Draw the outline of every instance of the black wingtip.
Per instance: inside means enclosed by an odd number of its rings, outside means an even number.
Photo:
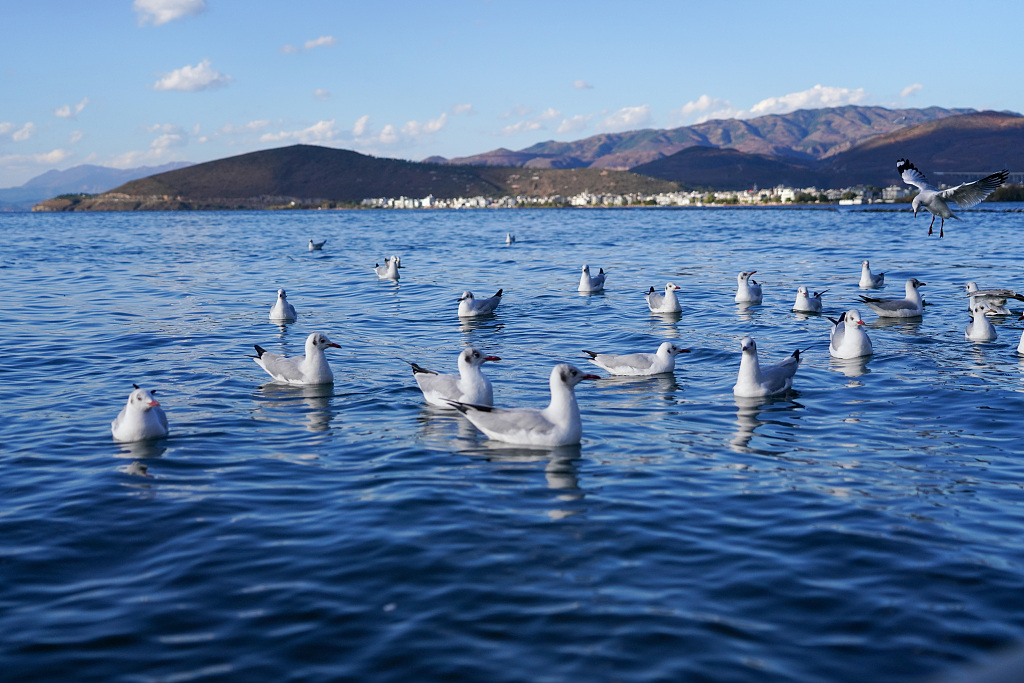
[[[495,296],[497,297],[501,297],[503,294],[503,289],[499,289],[496,293]]]
[[[447,400],[448,404],[465,415],[470,409],[485,412],[491,412],[493,407],[466,403],[451,400]]]
[[[414,375],[417,374],[438,374],[435,372],[424,368],[413,362],[409,362],[412,369]]]
[[[133,387],[136,389],[140,389],[139,385],[134,383],[133,382]]]
[[[652,285],[647,293],[647,294],[651,294],[655,293],[655,290],[653,286]]]
[[[839,324],[843,319],[842,316],[839,321],[829,316],[825,316],[834,326],[838,326]]]
[[[590,351],[584,349],[583,352],[592,358],[596,358],[598,354],[594,352]]]
[[[254,347],[257,353],[257,358],[261,358],[265,353],[267,353],[265,349],[260,346],[254,343]]]

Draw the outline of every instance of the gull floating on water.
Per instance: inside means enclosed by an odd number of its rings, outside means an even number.
[[[1010,309],[1006,308],[1007,299],[1013,299],[1024,301],[1024,295],[1017,294],[1014,290],[999,288],[980,290],[976,282],[968,282],[965,287],[966,295],[970,298],[969,309],[972,313],[976,304],[988,304],[986,315],[1011,315]]]
[[[972,308],[972,320],[967,326],[965,333],[965,339],[969,341],[983,342],[996,340],[997,336],[996,328],[988,318],[986,314],[989,308],[987,304],[979,303]]]
[[[402,267],[400,257],[393,255],[389,258],[386,258],[383,266],[375,263],[375,271],[379,279],[388,279],[396,281],[400,278],[398,269]]]
[[[483,315],[494,312],[501,300],[503,289],[499,289],[494,296],[486,299],[476,300],[471,291],[464,291],[459,300],[458,317],[471,317]]]
[[[806,286],[799,286],[797,292],[797,296],[792,310],[796,312],[807,313],[821,313],[822,309],[822,304],[821,295],[829,290],[827,290],[810,294]]]
[[[308,245],[308,251],[318,251],[322,249],[326,242],[325,240],[319,242],[315,242],[310,238]]]
[[[591,362],[613,375],[630,376],[645,376],[673,372],[675,368],[676,356],[682,353],[689,353],[689,349],[681,348],[669,342],[663,342],[655,353],[636,353],[621,355],[606,354],[583,350],[590,358]]]
[[[860,294],[860,300],[864,303],[881,317],[894,317],[898,318],[917,317],[923,315],[923,300],[918,289],[926,284],[914,278],[906,280],[905,291],[906,295],[904,299],[886,298],[888,299],[868,297]]]
[[[327,360],[324,350],[329,347],[340,348],[338,344],[332,342],[324,335],[318,332],[313,332],[306,339],[304,357],[285,357],[267,351],[258,345],[253,345],[258,355],[253,360],[277,381],[300,385],[328,384],[333,382],[333,374]]]
[[[841,359],[852,359],[873,354],[872,343],[862,327],[865,323],[856,309],[851,309],[843,314],[838,320],[828,318],[834,324],[830,334],[829,352],[831,357]]]
[[[544,410],[528,408],[500,409],[452,401],[451,405],[464,414],[470,422],[491,439],[524,446],[551,447],[579,444],[582,434],[582,425],[574,388],[582,380],[599,379],[597,375],[586,374],[568,363],[554,366],[549,379],[551,398],[549,405]]]
[[[603,291],[606,277],[602,267],[599,274],[591,277],[589,265],[583,265],[580,282],[578,288],[578,292],[598,292]]]
[[[150,391],[140,388],[137,384],[133,384],[134,389],[130,394],[126,404],[120,411],[117,417],[111,422],[111,430],[114,441],[129,442],[163,437],[167,435],[169,430],[166,416],[160,404],[153,396],[157,390]]]
[[[516,241],[516,237],[512,233],[508,233],[506,234],[506,238],[505,240],[506,244],[512,244]]]
[[[297,318],[296,310],[290,302],[288,302],[285,290],[279,289],[277,295],[277,299],[269,314],[269,320],[277,322],[294,322]]]
[[[681,312],[681,307],[675,292],[681,288],[670,282],[665,285],[665,291],[664,295],[656,293],[653,285],[645,297],[651,312],[662,313],[676,313]]]
[[[859,287],[863,289],[871,289],[878,288],[884,285],[885,273],[872,274],[870,268],[868,259],[862,262],[862,269],[859,283]]]
[[[801,351],[797,350],[782,362],[762,369],[759,362],[756,344],[748,335],[741,340],[742,357],[737,379],[733,392],[735,396],[748,398],[765,397],[787,392],[792,386],[793,377],[799,365]]]
[[[735,297],[735,302],[740,303],[747,303],[758,304],[762,303],[762,286],[750,277],[758,271],[744,271],[737,274],[737,291]]]
[[[921,191],[912,199],[912,207],[915,217],[921,208],[927,209],[933,216],[928,230],[931,236],[935,216],[940,218],[940,239],[943,235],[944,219],[951,218],[960,220],[949,207],[948,202],[953,202],[963,211],[980,203],[1008,180],[1009,172],[1005,169],[978,180],[941,190],[928,182],[923,173],[907,159],[898,159],[897,170],[906,184],[916,186]]]
[[[1018,354],[1024,354],[1024,333],[1023,331],[1018,344],[1017,350]],[[1024,314],[1023,312],[1018,320],[1024,320]]]
[[[459,376],[438,373],[424,368],[415,363],[410,363],[415,379],[427,403],[445,408],[452,408],[451,401],[489,407],[493,404],[493,391],[490,381],[481,373],[481,366],[484,362],[501,360],[498,356],[486,355],[471,347],[465,349],[459,354],[458,361]]]

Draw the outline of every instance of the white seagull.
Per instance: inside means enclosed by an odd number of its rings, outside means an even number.
[[[579,292],[598,292],[603,291],[606,277],[602,267],[599,274],[591,277],[589,265],[583,265],[581,277],[578,289]]]
[[[459,354],[458,361],[459,376],[438,373],[424,368],[415,363],[410,363],[415,379],[427,403],[445,408],[452,408],[451,401],[490,407],[493,403],[493,392],[491,382],[481,373],[481,366],[484,362],[501,360],[498,356],[486,355],[471,347],[465,349]]]
[[[747,303],[758,304],[762,303],[762,286],[750,277],[758,271],[744,271],[737,274],[737,291],[735,297],[735,302],[740,303]]]
[[[851,309],[843,314],[839,320],[829,319],[834,325],[830,333],[830,339],[829,352],[831,357],[842,359],[852,359],[873,354],[872,343],[862,327],[865,323],[856,309]]]
[[[748,398],[765,397],[787,392],[792,386],[793,377],[799,365],[801,352],[799,349],[780,363],[762,369],[759,362],[756,344],[748,335],[741,340],[742,358],[737,380],[733,390],[735,396]]]
[[[553,369],[549,379],[551,398],[549,405],[544,410],[529,408],[499,409],[456,402],[450,404],[467,416],[470,422],[491,439],[524,446],[551,447],[579,444],[582,434],[582,425],[574,388],[582,380],[599,379],[597,375],[586,374],[570,364],[558,364]]]
[[[963,211],[980,203],[1008,180],[1009,171],[1005,169],[981,179],[943,190],[939,190],[927,180],[922,172],[906,159],[898,159],[897,170],[906,184],[916,186],[920,192],[912,199],[912,207],[915,217],[922,207],[930,212],[933,217],[929,227],[929,235],[931,235],[935,216],[940,217],[940,239],[943,235],[944,219],[951,218],[960,220],[949,207],[948,202],[953,202]]]
[[[258,355],[253,360],[277,381],[300,385],[311,385],[333,383],[333,374],[325,356],[324,348],[341,348],[338,344],[332,342],[324,335],[318,332],[312,332],[305,341],[305,357],[285,357],[267,351],[258,345],[253,345]]]
[[[294,322],[297,318],[296,310],[290,302],[288,302],[285,290],[279,289],[276,301],[269,314],[269,320],[277,322]]]
[[[613,375],[630,376],[645,376],[675,371],[676,355],[683,353],[690,353],[689,349],[682,348],[666,341],[661,344],[655,353],[636,353],[621,355],[606,354],[583,350],[590,358],[591,362]]]
[[[458,299],[459,304],[458,313],[458,317],[473,317],[493,313],[501,301],[503,293],[503,289],[499,289],[494,296],[486,299],[476,300],[472,292],[467,290],[463,292],[462,296]]]
[[[324,240],[319,242],[315,242],[310,238],[308,245],[308,251],[317,251],[322,250],[327,240]]]
[[[393,255],[389,258],[386,258],[383,266],[375,263],[375,271],[379,279],[388,279],[396,281],[400,278],[398,269],[402,267],[400,257]]]
[[[986,315],[988,308],[987,304],[976,304],[972,309],[972,320],[967,326],[965,333],[965,339],[969,341],[981,342],[992,341],[997,338],[997,332],[995,327]]]
[[[918,289],[926,284],[914,278],[906,280],[905,291],[906,295],[904,299],[886,298],[888,299],[868,297],[860,294],[860,300],[864,303],[881,317],[894,317],[901,318],[922,316],[924,302]]]
[[[657,294],[653,286],[650,288],[649,292],[644,295],[651,312],[662,313],[676,313],[681,312],[681,307],[675,292],[681,288],[670,282],[665,285],[665,295]]]
[[[885,273],[872,274],[870,268],[868,259],[862,262],[862,269],[859,283],[859,287],[863,289],[871,289],[878,288],[884,285]]]
[[[1023,331],[1018,344],[1017,350],[1018,354],[1024,354],[1024,333]],[[1024,314],[1023,312],[1018,320],[1024,320]]]
[[[515,236],[511,233],[507,233],[506,235],[506,239],[505,240],[506,244],[513,244],[516,240]]]
[[[125,405],[111,424],[111,430],[114,441],[127,442],[158,438],[166,436],[169,431],[167,418],[160,404],[153,396],[157,390],[149,391],[140,388],[137,384],[133,384],[134,388]]]
[[[806,286],[799,286],[797,292],[797,296],[792,310],[796,312],[809,313],[821,313],[822,309],[822,304],[821,295],[829,290],[810,294]]]
[[[1007,299],[1013,299],[1024,301],[1024,296],[1017,293],[1013,290],[1000,288],[981,290],[975,282],[968,282],[965,287],[966,295],[970,298],[969,309],[971,312],[977,304],[988,304],[986,315],[1011,315],[1010,309],[1006,308]]]

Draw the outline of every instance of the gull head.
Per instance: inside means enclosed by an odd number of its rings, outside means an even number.
[[[917,289],[921,287],[926,286],[926,283],[920,281],[915,278],[912,278],[907,281],[907,285],[908,289],[910,288]]]
[[[281,289],[279,289],[277,293],[279,299],[286,299],[286,294],[285,290]]]
[[[306,350],[307,356],[313,349],[318,349],[322,350],[330,347],[337,348],[342,348],[338,344],[333,342],[323,334],[318,332],[313,332],[308,337],[306,341]]]
[[[972,293],[978,291],[978,285],[974,282],[968,282],[965,286],[965,291],[968,293]]]
[[[589,265],[583,265],[582,268],[582,272],[588,274],[588,276],[590,272]]]
[[[851,309],[842,315],[841,322],[845,320],[848,324],[852,323],[855,325],[864,325],[865,323],[862,318],[858,310],[854,309]]]
[[[459,301],[468,300],[473,301],[474,297],[471,291],[466,290],[458,300]]]
[[[691,350],[680,347],[670,342],[664,342],[660,345],[657,353],[660,355],[665,355],[672,357],[682,353],[689,353]]]
[[[680,289],[680,287],[671,282],[670,282],[666,284],[665,289],[666,294]]]
[[[912,208],[915,219],[919,211],[922,202],[921,199],[921,194],[919,193],[915,195],[912,201]]]
[[[552,371],[550,381],[552,386],[558,383],[570,388],[574,387],[580,382],[584,380],[596,380],[601,378],[597,375],[585,373],[571,364],[566,364],[562,363],[555,366]]]
[[[756,344],[754,340],[748,336],[741,339],[741,349],[742,353],[747,354],[752,354],[756,355],[757,349]]]
[[[500,357],[492,355],[485,355],[476,349],[469,346],[461,352],[458,361],[461,366],[464,362],[472,367],[478,367],[483,363],[487,361],[501,361]]]
[[[805,296],[808,296],[808,290],[806,286],[801,285],[798,289],[798,294]]]
[[[737,276],[737,282],[742,284],[748,281],[751,276],[757,272],[756,270],[754,271],[746,271],[740,272]]]
[[[156,390],[151,391],[140,388],[137,384],[133,384],[134,389],[129,397],[128,405],[133,409],[143,412],[147,412],[154,407],[160,406],[160,404],[153,396],[156,392]]]

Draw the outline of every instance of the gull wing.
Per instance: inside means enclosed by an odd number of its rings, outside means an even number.
[[[962,209],[968,209],[980,203],[1007,181],[1009,173],[1006,169],[975,181],[944,190],[939,195],[946,201],[953,201]]]
[[[287,382],[300,383],[304,380],[303,375],[299,367],[299,362],[294,359],[285,357],[265,351],[259,358],[254,358],[254,361],[270,374],[273,378]]]
[[[897,170],[906,184],[915,186],[922,191],[937,191],[937,188],[928,181],[922,172],[918,169],[908,160],[904,159],[900,159],[897,163]]]
[[[799,365],[800,360],[798,354],[793,354],[781,362],[766,368],[762,369],[762,383],[773,392],[778,390],[784,387],[788,387]]]
[[[430,372],[424,373],[415,373],[414,377],[425,398],[429,401],[432,397],[436,397],[438,405],[445,405],[442,401],[446,399],[458,399],[461,395],[458,385],[459,378],[451,375]]]
[[[655,354],[645,353],[634,353],[622,355],[599,354],[594,360],[602,367],[611,372],[617,370],[645,370],[653,366],[656,356]]]
[[[555,430],[555,425],[545,418],[541,410],[529,408],[507,409],[488,408],[452,402],[455,407],[466,415],[469,420],[489,437],[508,442],[529,443],[535,439],[537,435],[550,433]]]

